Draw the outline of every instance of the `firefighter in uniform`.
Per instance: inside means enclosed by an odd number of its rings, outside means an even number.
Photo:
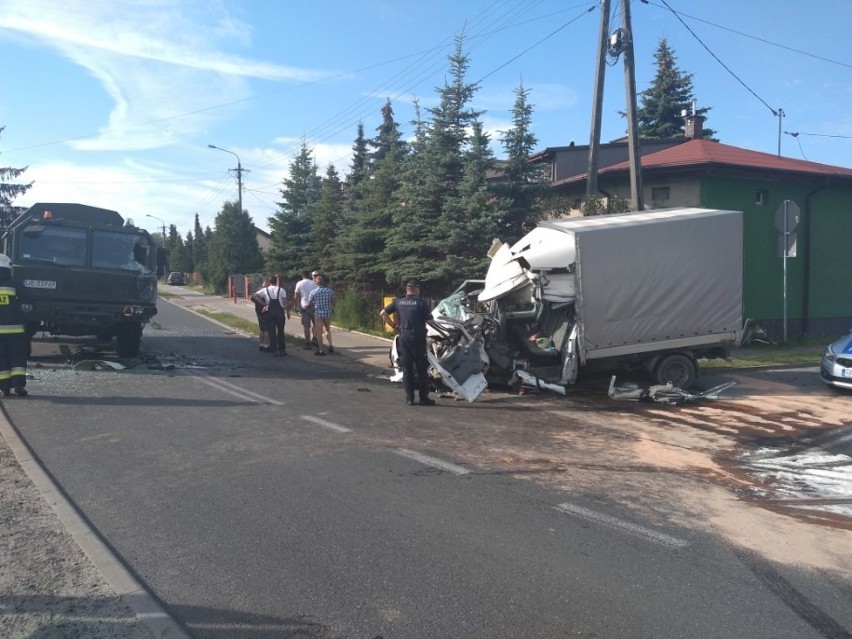
[[[419,404],[425,406],[435,405],[435,401],[429,397],[430,383],[427,371],[428,365],[426,339],[427,333],[427,324],[432,322],[432,317],[428,302],[420,297],[422,286],[418,279],[409,279],[406,283],[406,296],[396,298],[380,312],[381,320],[398,332],[397,345],[407,404],[414,405],[415,386],[419,391]],[[391,316],[396,311],[400,322],[395,324]],[[417,382],[416,387],[414,377],[416,372]]]
[[[28,348],[22,304],[19,294],[19,287],[12,278],[10,259],[5,255],[0,255],[0,390],[3,396],[9,396],[13,388],[17,396],[23,397],[27,396],[26,384]]]

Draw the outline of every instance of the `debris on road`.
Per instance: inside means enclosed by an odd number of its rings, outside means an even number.
[[[623,401],[639,401],[648,400],[660,403],[672,405],[706,399],[719,399],[722,392],[735,385],[734,381],[724,383],[702,392],[693,393],[674,386],[670,383],[663,385],[653,385],[647,388],[643,388],[634,383],[627,383],[621,386],[615,386],[616,376],[612,375],[607,395],[612,399]]]

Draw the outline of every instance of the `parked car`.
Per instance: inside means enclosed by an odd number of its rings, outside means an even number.
[[[171,272],[167,278],[167,284],[172,285],[184,285],[185,281],[184,274],[180,272]]]
[[[852,329],[848,334],[828,346],[821,362],[821,375],[824,382],[835,387],[852,390]]]

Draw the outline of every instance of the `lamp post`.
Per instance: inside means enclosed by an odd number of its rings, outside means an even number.
[[[238,183],[238,200],[240,213],[243,213],[242,196],[242,172],[243,172],[239,156],[234,152],[217,146],[212,144],[208,144],[208,148],[216,149],[234,155],[237,159],[237,170],[236,168]]]
[[[156,216],[150,214],[146,214],[146,216],[159,221],[162,225],[162,243],[164,254],[165,254],[167,238],[166,233],[166,228],[164,220]],[[157,275],[165,275],[165,263],[163,266],[164,273]],[[159,270],[159,264],[158,267]]]
[[[161,222],[162,226],[163,247],[165,248],[167,240],[166,232],[166,228],[164,220],[156,216],[150,214],[146,214],[147,217],[150,217]]]

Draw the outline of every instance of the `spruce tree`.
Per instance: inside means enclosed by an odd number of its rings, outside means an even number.
[[[357,135],[353,147],[351,169],[346,181],[347,195],[351,205],[360,198],[360,186],[368,177],[368,143],[364,136],[364,128],[363,123],[359,122],[357,126]]]
[[[406,152],[406,148],[389,99],[381,110],[382,120],[375,137],[367,140],[368,150],[367,174],[369,178],[358,185],[358,197],[347,210],[343,229],[338,241],[339,254],[338,261],[339,267],[351,283],[375,291],[383,288],[386,256],[385,251],[387,236],[392,220],[396,193],[399,187],[402,168]]]
[[[500,205],[500,201],[494,198],[487,182],[487,174],[493,168],[494,160],[490,147],[490,141],[480,122],[476,119],[471,125],[471,132],[462,155],[462,178],[457,194],[447,198],[444,204],[440,221],[447,243],[447,254],[442,266],[443,276],[447,289],[454,287],[463,280],[482,278],[487,270],[489,259],[486,254],[497,232],[499,219],[503,218],[505,211]]]
[[[329,164],[321,181],[320,196],[318,201],[311,206],[311,220],[309,248],[314,260],[313,265],[323,271],[331,274],[335,279],[344,275],[339,263],[337,247],[337,238],[341,230],[344,201],[343,184],[333,164]]]
[[[271,245],[267,261],[269,268],[280,273],[297,273],[304,269],[317,258],[311,254],[309,247],[311,224],[311,206],[319,200],[321,182],[313,156],[307,142],[303,140],[290,165],[288,177],[283,180],[283,186],[280,190],[282,201],[278,203],[279,211],[268,220],[271,233]]]
[[[467,274],[455,270],[459,262],[469,264],[485,253],[480,251],[468,207],[462,200],[462,184],[468,170],[479,165],[464,156],[470,140],[468,131],[476,125],[482,113],[471,108],[470,103],[478,87],[465,79],[470,60],[462,50],[462,39],[457,37],[455,51],[449,58],[449,79],[439,90],[439,105],[428,110],[432,119],[427,123],[416,121],[415,143],[404,173],[393,227],[388,236],[387,274],[390,283],[395,283],[409,276],[416,275],[428,281],[433,291],[448,290]],[[468,243],[461,245],[460,238],[466,235]],[[473,146],[481,153],[482,147],[475,141]],[[450,258],[449,251],[461,251]],[[462,233],[462,228],[468,225],[468,233]],[[475,182],[476,176],[466,176]]]
[[[668,45],[667,40],[663,38],[654,54],[656,66],[656,74],[649,87],[639,94],[640,105],[636,112],[640,138],[649,139],[668,139],[684,136],[684,121],[682,113],[685,111],[692,112],[692,104],[694,99],[693,74],[682,72],[677,66],[675,53]],[[695,114],[706,116],[710,107],[696,108]],[[704,128],[704,139],[712,138],[715,133],[712,129]]]
[[[25,210],[24,207],[17,207],[13,205],[14,200],[18,197],[24,194],[32,187],[33,182],[22,184],[7,182],[10,180],[17,180],[27,169],[27,167],[22,168],[0,167],[0,228],[6,227],[12,221]],[[5,127],[0,127],[0,133],[1,135]]]
[[[440,171],[430,144],[428,126],[421,116],[419,104],[415,102],[414,139],[409,142],[410,150],[403,164],[399,188],[395,196],[392,214],[392,224],[387,233],[384,259],[386,281],[392,286],[400,285],[405,278],[415,276],[427,280],[437,277],[439,264],[446,255],[446,248],[436,236],[443,196]]]
[[[507,157],[501,177],[494,190],[503,200],[507,209],[506,214],[500,221],[499,237],[503,242],[513,243],[533,228],[542,215],[542,202],[548,195],[549,188],[543,179],[541,166],[528,162],[538,141],[532,130],[532,119],[533,107],[529,101],[529,91],[521,84],[515,91],[516,98],[512,110],[513,126],[502,134],[501,142]]]

